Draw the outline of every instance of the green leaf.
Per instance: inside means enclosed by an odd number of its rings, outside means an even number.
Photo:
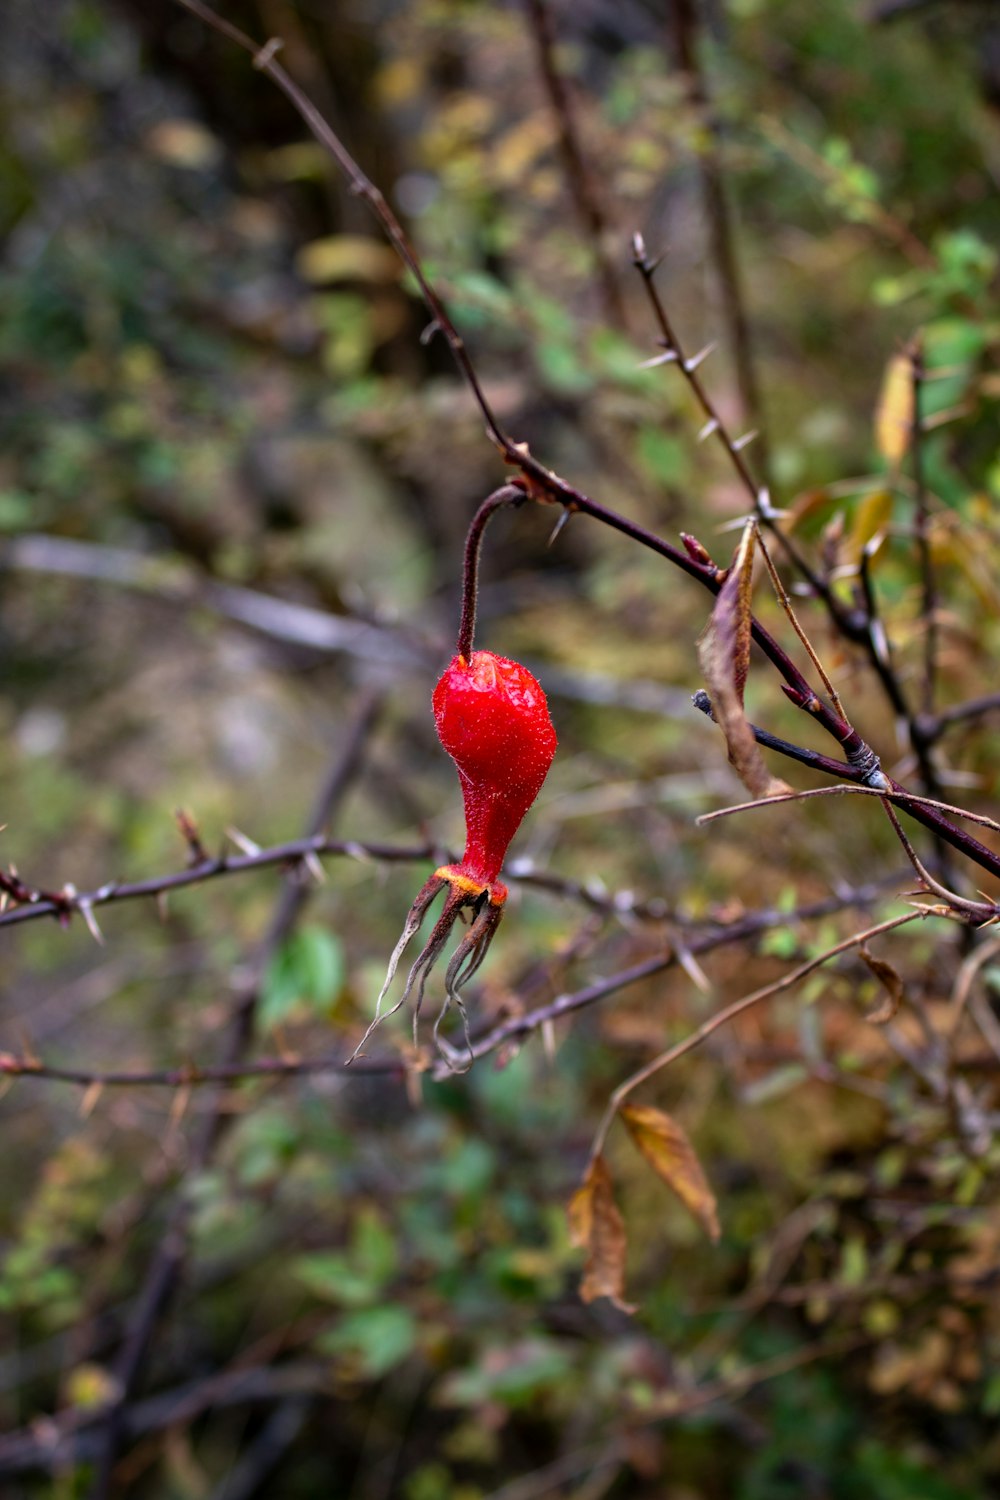
[[[417,1339],[417,1325],[413,1315],[405,1308],[394,1304],[364,1309],[347,1315],[336,1328],[323,1334],[317,1342],[322,1352],[336,1354],[348,1353],[356,1357],[364,1374],[370,1378],[378,1378],[403,1362],[414,1349]]]
[[[273,957],[265,973],[258,1015],[259,1026],[264,1029],[285,1023],[304,1012],[325,1015],[342,987],[346,975],[342,948],[338,940],[323,927],[305,926],[293,933]]]

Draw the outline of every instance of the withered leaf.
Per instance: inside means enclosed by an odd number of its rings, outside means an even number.
[[[875,439],[879,453],[893,471],[897,469],[910,444],[914,410],[913,393],[913,366],[908,352],[894,354],[887,365],[875,414]]]
[[[636,1309],[624,1300],[624,1284],[626,1237],[624,1222],[615,1201],[612,1178],[603,1155],[598,1155],[591,1162],[583,1182],[573,1196],[567,1209],[572,1243],[588,1252],[580,1287],[580,1298],[588,1303],[600,1297],[607,1297],[623,1311],[632,1312]]]
[[[904,997],[904,983],[901,977],[891,964],[875,956],[863,946],[859,948],[859,955],[872,973],[879,981],[886,992],[882,1002],[866,1015],[865,1019],[876,1025],[885,1025],[895,1017]]]
[[[790,791],[788,785],[768,771],[743,708],[743,698],[749,667],[751,639],[751,601],[756,522],[752,520],[747,523],[727,576],[713,607],[709,622],[698,643],[698,658],[711,701],[714,717],[725,735],[730,762],[754,797],[767,797]]]
[[[650,1106],[625,1106],[621,1111],[622,1118],[635,1144],[656,1172],[671,1189],[714,1241],[718,1241],[720,1230],[715,1197],[684,1129],[668,1114]]]

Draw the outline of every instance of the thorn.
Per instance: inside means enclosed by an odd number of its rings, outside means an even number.
[[[419,341],[422,347],[427,347],[438,333],[442,332],[440,322],[435,318],[428,323],[419,336]]]
[[[357,842],[349,841],[343,846],[345,854],[363,863],[375,863],[372,857],[364,846]]]
[[[551,548],[555,543],[568,522],[571,514],[570,510],[566,508],[559,517],[547,541],[547,547]]]
[[[884,666],[888,666],[890,661],[887,636],[882,621],[874,618],[869,624],[869,633],[876,656],[880,663]]]
[[[303,857],[303,863],[317,884],[322,885],[326,883],[326,877],[324,869],[317,855],[314,851],[308,851]]]
[[[767,486],[763,486],[758,490],[756,499],[759,512],[762,518],[771,520],[776,518],[779,514],[774,508],[771,501],[770,491]]]
[[[87,1119],[92,1114],[104,1090],[104,1084],[98,1080],[93,1080],[86,1088],[81,1100],[79,1112],[81,1119]]]
[[[261,71],[267,68],[273,60],[275,56],[284,46],[282,39],[277,37],[271,37],[255,55],[252,62],[254,68]]]
[[[541,1032],[541,1037],[543,1045],[543,1050],[547,1061],[551,1063],[555,1061],[556,1049],[556,1038],[555,1027],[552,1019],[548,1018],[542,1023]]]
[[[712,984],[692,953],[681,944],[674,944],[673,949],[679,964],[698,989],[703,993],[712,994]]]
[[[697,435],[697,440],[699,443],[705,440],[719,430],[720,426],[719,420],[713,417],[706,422]]]
[[[751,444],[759,435],[758,430],[751,430],[739,438],[732,442],[731,447],[734,452],[739,452]]]
[[[718,346],[717,341],[713,341],[704,347],[699,353],[684,361],[683,368],[688,375],[693,374],[698,368],[714,351]]]
[[[105,941],[89,902],[79,901],[77,906],[91,935],[99,946],[105,946]]]
[[[632,241],[633,256],[637,262],[645,262],[647,258],[647,253],[645,240],[641,232],[637,231],[633,234]]]
[[[168,893],[164,891],[157,892],[156,902],[158,915],[163,924],[168,920],[169,912],[169,906]]]
[[[261,854],[261,847],[250,838],[234,827],[230,826],[225,831],[230,840],[246,855],[255,856]]]
[[[169,1112],[169,1122],[171,1129],[176,1129],[185,1116],[191,1098],[192,1090],[190,1084],[186,1084],[178,1088],[173,1097]]]
[[[677,351],[673,349],[668,349],[662,353],[639,363],[636,368],[641,369],[650,369],[665,365],[677,361],[679,357]]]

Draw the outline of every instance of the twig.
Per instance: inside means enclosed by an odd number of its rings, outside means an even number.
[[[989,828],[995,828],[994,820],[933,798],[913,793],[882,771],[877,758],[862,741],[862,751],[855,750],[853,764],[850,751],[848,760],[842,762],[787,741],[751,723],[751,729],[758,743],[818,771],[855,784],[854,790],[865,790],[887,798],[954,848],[994,875],[1000,876],[1000,856],[972,836],[965,834],[940,814],[946,810]],[[704,815],[699,821],[708,821],[734,811],[816,795],[820,790],[834,795],[840,788],[825,788],[799,793],[784,794]],[[711,705],[707,695],[701,691],[693,696],[694,706],[712,718]]]
[[[18,879],[19,890],[15,892],[9,875],[0,874],[0,882],[10,897],[20,903],[0,913],[0,928],[49,917],[65,918],[75,912],[131,900],[161,897],[171,892],[217,879],[278,865],[296,869],[312,857],[323,855],[339,855],[372,862],[408,863],[435,858],[439,847],[429,842],[411,846],[329,838],[323,833],[246,853],[221,855],[170,873],[130,882],[108,882],[93,890],[78,893],[70,887],[61,892],[45,892],[26,885]]]
[[[604,212],[580,144],[570,93],[556,63],[554,27],[546,0],[526,0],[531,33],[542,78],[559,133],[559,146],[564,164],[567,183],[578,219],[589,237],[597,268],[606,316],[618,329],[626,328],[625,309],[618,280],[604,243],[606,224]]]
[[[936,583],[930,545],[928,499],[924,468],[923,435],[923,395],[925,368],[922,340],[917,336],[910,345],[912,396],[912,428],[910,438],[910,448],[915,504],[915,532],[922,579],[924,635],[924,674],[922,712],[929,718],[934,714],[938,635]]]
[[[703,433],[716,435],[761,523],[770,529],[789,558],[817,596],[822,599],[831,616],[849,638],[857,638],[857,625],[852,623],[827,584],[811,567],[787,534],[779,527],[768,487],[755,480],[745,457],[746,440],[734,439],[698,372],[704,355],[689,357],[684,350],[655,283],[655,274],[658,262],[650,258],[643,237],[637,233],[633,241],[633,262],[640,275],[657,325],[664,354],[659,362],[676,365],[687,384],[706,419]]]
[[[664,972],[681,962],[681,947],[677,944],[666,951],[573,992],[561,995],[547,1005],[503,1021],[472,1040],[473,1059],[478,1059],[508,1044],[517,1042],[530,1034],[591,1006],[626,987]],[[753,913],[705,933],[684,935],[683,955],[696,958],[727,944],[745,941],[774,927],[821,917],[852,906],[864,907],[884,893],[899,879],[895,876],[893,881],[866,887],[842,896],[834,896],[791,912],[772,910]],[[442,1066],[440,1076],[450,1076]]]
[[[173,1295],[187,1250],[190,1202],[183,1190],[174,1201],[163,1236],[149,1266],[114,1369],[117,1397],[104,1419],[100,1451],[90,1500],[107,1500],[112,1487],[115,1464],[126,1433],[126,1414],[142,1372],[161,1314]],[[222,1048],[221,1067],[239,1064],[251,1037],[261,982],[269,962],[292,930],[309,892],[306,884],[286,880],[266,932],[254,956],[248,982],[234,1003]],[[346,738],[323,783],[310,820],[309,832],[316,837],[325,831],[360,768],[363,752],[379,710],[379,698],[371,692],[364,694]],[[206,1169],[224,1127],[224,1089],[220,1084],[212,1096],[191,1149],[187,1170],[193,1175]]]
[[[478,578],[482,544],[487,525],[494,514],[500,509],[524,504],[528,497],[524,486],[506,485],[497,490],[485,499],[479,507],[468,529],[465,546],[463,576],[462,609],[456,647],[457,656],[467,659],[472,655],[478,597]]]
[[[592,516],[670,561],[717,594],[724,577],[698,542],[682,552],[643,527],[596,502],[534,458],[524,443],[516,443],[500,426],[487,401],[469,355],[440,298],[426,276],[415,251],[386,202],[303,91],[275,61],[276,42],[262,49],[245,33],[228,23],[200,0],[176,0],[252,55],[256,65],[282,89],[322,146],[329,152],[347,177],[354,192],[363,197],[418,284],[437,326],[443,331],[457,365],[474,396],[486,422],[487,432],[510,464],[521,471],[533,498]],[[837,739],[849,759],[858,755],[877,767],[877,758],[855,729],[820,700],[789,656],[757,621],[752,622],[752,636],[785,679],[787,696]],[[931,811],[914,809],[912,815],[982,866],[1000,875],[1000,858]],[[635,254],[655,306],[663,310],[652,284],[652,269],[640,240]],[[755,490],[755,509],[770,522],[773,518],[770,503]],[[821,597],[828,594],[838,618],[844,613],[821,579],[814,580]],[[677,343],[663,313],[669,354]],[[853,638],[869,639],[863,622],[855,622]],[[694,377],[697,362],[683,359],[686,378]],[[730,441],[731,457],[738,467],[742,462],[738,447]],[[806,564],[806,578],[816,578]],[[845,619],[844,632],[850,632],[850,621]],[[709,401],[706,409],[717,417]]]
[[[975,698],[941,711],[925,729],[925,736],[929,742],[934,742],[948,729],[962,723],[1000,711],[1000,693],[992,693]]]
[[[173,605],[204,608],[272,639],[322,652],[342,652],[362,660],[393,664],[403,669],[429,665],[435,658],[435,642],[423,639],[418,629],[409,625],[405,631],[337,615],[298,602],[200,577],[194,570],[174,560],[126,549],[43,534],[26,534],[0,542],[0,570],[16,570],[103,581]]]
[[[712,102],[707,71],[702,63],[699,46],[699,20],[697,0],[672,0],[673,31],[679,68],[687,80],[689,97],[704,139],[696,151],[710,230],[712,254],[722,295],[723,312],[746,426],[755,429],[759,466],[765,484],[769,483],[769,456],[763,406],[753,350],[721,159],[722,130]]]
[[[592,1160],[601,1152],[609,1129],[624,1099],[636,1088],[667,1066],[699,1045],[717,1030],[750,1008],[794,986],[803,978],[839,954],[862,944],[875,936],[937,913],[924,908],[887,920],[849,938],[795,968],[780,979],[735,1001],[706,1020],[701,1026],[632,1074],[612,1093],[595,1137],[591,1152]]]
[[[727,922],[706,918],[703,931],[686,933],[683,941],[658,956],[490,1028],[474,1039],[475,1057],[482,1057],[513,1041],[519,1040],[644,978],[663,971],[689,957],[707,953],[725,945],[746,941],[774,928],[818,919],[851,907],[865,908],[899,883],[898,874],[877,882],[843,892],[794,910],[763,909]],[[349,1065],[343,1054],[323,1054],[309,1057],[289,1056],[204,1065],[191,1061],[168,1068],[106,1071],[50,1065],[35,1056],[21,1056],[0,1052],[0,1076],[66,1083],[87,1089],[108,1087],[147,1086],[188,1089],[214,1083],[229,1083],[245,1079],[283,1078],[362,1073],[404,1076],[411,1064],[399,1057],[359,1059]],[[545,872],[519,872],[507,869],[510,878],[533,884],[585,902],[598,910],[623,914],[627,907],[620,894],[603,896]],[[626,910],[660,923],[666,914],[660,902],[630,902]]]

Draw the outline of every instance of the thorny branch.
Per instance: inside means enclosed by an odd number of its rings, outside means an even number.
[[[793,926],[825,917],[849,908],[863,909],[889,894],[901,879],[898,875],[854,889],[849,889],[790,911],[766,908],[725,921],[709,917],[702,922],[702,931],[690,931],[676,937],[654,956],[529,1011],[508,1018],[473,1035],[474,1057],[479,1058],[520,1042],[566,1016],[585,1010],[627,987],[728,945],[748,942],[777,927]],[[98,1070],[50,1065],[35,1057],[0,1053],[0,1077],[22,1077],[66,1083],[88,1089],[112,1088],[132,1085],[186,1088],[245,1079],[302,1077],[358,1072],[404,1076],[408,1065],[397,1055],[386,1058],[360,1058],[348,1065],[348,1056],[342,1053],[304,1057],[296,1055],[203,1065],[190,1061],[168,1069]],[[637,901],[628,892],[610,897],[542,872],[534,883],[585,902],[609,916],[635,912],[658,924],[668,914],[657,905]],[[449,1068],[435,1069],[432,1076],[451,1077]],[[531,871],[513,877],[532,881]],[[680,926],[675,916],[670,925]]]
[[[660,555],[717,595],[725,576],[696,539],[686,538],[683,552],[654,533],[596,501],[546,467],[504,431],[488,404],[469,354],[440,297],[425,275],[418,255],[382,194],[376,189],[306,95],[274,58],[280,44],[274,40],[261,49],[248,35],[224,20],[200,0],[177,1],[251,54],[257,67],[281,88],[322,146],[332,155],[357,195],[363,197],[415,278],[436,325],[445,336],[460,371],[479,405],[489,434],[509,464],[519,470],[528,495],[541,502],[560,504],[568,511],[588,515]],[[884,777],[879,785],[891,795],[907,790],[879,770],[877,757],[853,726],[825,704],[777,641],[754,619],[752,636],[784,679],[786,696],[837,740],[854,772],[860,766],[868,777]],[[910,807],[903,810],[990,873],[1000,876],[1000,857],[931,809]],[[867,619],[851,621],[831,594],[834,616],[848,638],[868,642],[876,669],[884,676],[871,643]],[[636,248],[637,262],[652,295],[652,269],[640,239]],[[756,507],[772,521],[770,502],[764,504],[747,469],[746,474]],[[662,328],[670,350],[676,350],[676,341],[664,311]],[[745,469],[738,447],[729,441],[735,463]],[[684,360],[686,377],[697,379],[690,360]],[[822,595],[825,585],[818,578],[815,585],[808,567],[806,576]],[[715,411],[706,394],[707,408],[717,422]]]
[[[126,1432],[127,1413],[144,1368],[147,1353],[164,1310],[173,1296],[186,1257],[191,1204],[183,1191],[174,1199],[162,1237],[148,1268],[114,1368],[117,1396],[104,1418],[91,1500],[105,1500],[112,1490],[116,1463]],[[233,1003],[221,1047],[220,1067],[234,1067],[242,1061],[253,1034],[253,1022],[266,966],[293,929],[308,895],[308,887],[301,882],[285,881],[267,929],[251,960],[249,978]],[[321,786],[310,821],[310,833],[317,836],[325,830],[337,812],[362,763],[363,752],[380,708],[379,697],[370,691],[362,696],[345,740]],[[225,1129],[224,1086],[216,1085],[191,1147],[187,1170],[194,1175],[206,1168]]]
[[[526,6],[541,75],[559,132],[559,145],[565,168],[566,179],[578,218],[589,237],[596,262],[606,316],[619,329],[625,326],[625,307],[615,271],[604,243],[606,228],[605,215],[580,143],[569,90],[556,62],[554,28],[547,0],[526,0]]]

